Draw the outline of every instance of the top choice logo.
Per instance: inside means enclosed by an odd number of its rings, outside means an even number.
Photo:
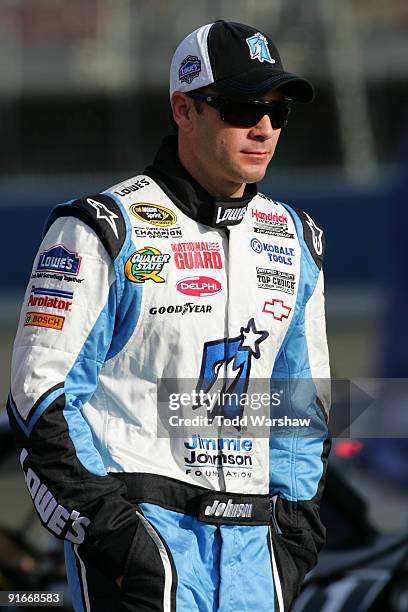
[[[271,244],[263,242],[256,238],[253,238],[250,243],[252,248],[255,253],[259,254],[263,252],[266,252],[270,261],[277,263],[281,263],[285,265],[293,265],[293,257],[295,256],[295,252],[294,248],[280,246],[275,244]]]
[[[145,203],[137,203],[130,206],[130,212],[136,217],[142,221],[155,226],[166,227],[174,225],[177,220],[176,215],[170,210],[162,206]]]

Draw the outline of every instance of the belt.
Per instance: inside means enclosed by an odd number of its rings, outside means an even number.
[[[253,495],[237,493],[215,491],[163,476],[144,473],[111,473],[110,475],[123,482],[127,488],[127,499],[133,503],[152,503],[173,511],[197,517],[201,521],[211,524],[264,525],[270,525],[270,504],[269,495]]]

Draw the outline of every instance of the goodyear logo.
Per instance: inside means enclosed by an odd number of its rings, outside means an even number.
[[[126,262],[125,267],[125,275],[130,281],[138,283],[143,283],[148,280],[151,280],[157,283],[162,283],[166,281],[159,275],[163,268],[170,258],[170,254],[163,254],[157,249],[153,247],[144,247],[131,255]]]
[[[142,221],[155,226],[166,227],[174,225],[177,220],[176,215],[170,210],[162,206],[145,203],[132,204],[129,211],[136,217]]]
[[[65,318],[64,316],[54,315],[43,313],[31,311],[26,313],[26,316],[24,326],[31,326],[44,327],[57,330],[62,330],[64,324]]]

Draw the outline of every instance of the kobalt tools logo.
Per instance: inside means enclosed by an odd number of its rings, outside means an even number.
[[[258,288],[280,291],[290,294],[294,294],[295,282],[295,278],[294,274],[281,271],[258,267],[256,268],[257,274]]]
[[[179,269],[192,269],[196,268],[213,269],[218,269],[222,268],[222,261],[220,253],[220,245],[215,242],[182,242],[178,243],[174,243],[171,245],[176,266]]]
[[[176,289],[183,294],[195,297],[203,297],[215,295],[221,291],[222,285],[218,280],[205,276],[193,276],[180,280],[176,285]]]
[[[23,326],[32,326],[48,328],[60,331],[63,327],[65,319],[65,317],[61,316],[48,314],[44,313],[30,311],[26,313],[25,321]]]
[[[24,471],[25,479],[30,495],[32,498],[36,509],[42,522],[50,531],[59,536],[65,531],[64,538],[69,541],[75,544],[80,544],[84,541],[86,529],[91,521],[85,516],[80,516],[79,512],[75,510],[70,511],[66,508],[59,504],[45,484],[41,480],[34,470],[30,468],[26,470],[24,464],[28,456],[27,449],[22,449],[20,456],[20,462]]]
[[[262,312],[272,314],[274,319],[280,321],[284,318],[288,318],[291,312],[292,308],[284,304],[283,300],[274,299],[270,301],[265,301]]]
[[[233,503],[233,499],[228,499],[227,503],[215,499],[212,505],[207,505],[204,512],[205,516],[209,516],[228,518],[248,518],[252,517],[253,511],[253,503]]]
[[[276,244],[271,244],[263,242],[256,238],[253,238],[250,243],[251,247],[255,253],[260,254],[263,252],[266,252],[270,261],[277,263],[281,263],[285,265],[293,265],[293,258],[295,254],[295,249],[293,248],[280,246]]]
[[[167,227],[175,224],[177,217],[172,211],[162,206],[145,203],[137,203],[130,206],[130,211],[135,217],[148,224],[160,227]]]
[[[163,254],[157,249],[153,247],[145,247],[145,248],[138,250],[129,257],[125,265],[125,275],[130,281],[138,283],[143,283],[148,280],[151,280],[157,283],[162,283],[166,281],[159,274],[162,270],[164,266],[170,259],[170,254]]]
[[[60,290],[49,288],[36,287],[33,284],[28,302],[28,306],[53,308],[61,310],[70,311],[71,309],[73,297],[73,292]]]
[[[87,198],[86,202],[96,210],[96,218],[100,220],[105,220],[111,228],[116,238],[118,239],[118,232],[116,224],[116,219],[119,219],[118,215],[113,212],[100,202],[96,201],[91,198]]]
[[[203,352],[200,375],[196,390],[198,394],[203,391],[206,395],[217,385],[222,387],[219,397],[223,398],[222,403],[216,403],[210,413],[209,418],[213,420],[215,416],[223,416],[229,418],[241,417],[245,404],[240,400],[247,392],[252,361],[252,357],[258,360],[261,355],[260,345],[270,334],[266,331],[257,331],[253,317],[248,322],[247,327],[242,327],[238,336],[231,338],[222,338],[206,342],[203,347]]]
[[[201,60],[197,56],[189,55],[182,60],[180,65],[179,72],[179,79],[181,82],[185,82],[189,84],[196,78],[198,77],[201,71]]]
[[[82,259],[78,253],[69,251],[64,245],[59,244],[51,247],[40,253],[36,270],[40,272],[48,271],[62,273],[66,275],[72,275],[77,276],[79,271]]]

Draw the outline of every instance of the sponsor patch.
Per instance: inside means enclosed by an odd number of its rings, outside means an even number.
[[[69,251],[64,245],[59,244],[51,247],[40,253],[37,264],[36,271],[41,272],[45,272],[43,271],[61,273],[65,275],[77,276],[81,265],[82,258],[78,253]]]
[[[26,317],[25,319],[24,326],[31,326],[44,327],[57,330],[59,331],[62,330],[64,324],[65,316],[53,315],[45,313],[31,311],[26,313]]]
[[[214,295],[220,292],[222,288],[221,282],[213,278],[205,276],[193,276],[180,280],[176,285],[177,290],[185,295],[196,297],[205,297]]]
[[[273,64],[277,61],[271,57],[269,49],[268,44],[267,38],[262,34],[260,32],[256,32],[253,36],[247,38],[246,42],[249,48],[250,54],[250,58],[253,60],[257,60],[262,63],[265,62]]]
[[[111,210],[104,204],[96,200],[91,198],[87,198],[86,203],[90,205],[96,212],[96,219],[106,222],[111,229],[117,240],[119,238],[118,230],[116,220],[120,217]]]
[[[167,227],[175,224],[177,220],[176,214],[163,206],[140,202],[130,205],[130,213],[143,222],[160,227]]]
[[[294,274],[266,268],[262,268],[256,267],[258,288],[265,289],[275,290],[294,295],[295,282],[295,278]]]
[[[163,268],[170,258],[170,254],[163,254],[157,249],[153,247],[145,247],[133,253],[126,262],[125,267],[125,275],[130,281],[138,283],[143,283],[148,280],[151,280],[157,283],[164,283],[166,280],[159,275]]]
[[[158,228],[152,228],[148,227],[144,228],[135,227],[134,231],[137,238],[158,239],[171,239],[178,238],[182,237],[182,231],[180,227]]]
[[[36,287],[33,285],[31,289],[31,293],[28,302],[28,306],[35,307],[40,307],[53,308],[61,310],[70,311],[71,309],[73,297],[73,292],[60,290],[51,288]]]
[[[196,78],[199,77],[201,70],[201,60],[197,56],[187,55],[182,61],[180,65],[179,72],[179,78],[180,82],[185,82],[189,84]]]
[[[216,242],[196,241],[198,242],[181,242],[171,244],[175,264],[178,269],[222,269],[222,261],[220,253],[220,245]]]
[[[125,196],[137,191],[151,184],[150,183],[146,177],[141,178],[143,179],[138,180],[127,186],[119,190],[114,192],[117,195],[121,196]]]
[[[218,204],[216,211],[216,215],[215,222],[217,226],[225,226],[237,224],[241,222],[245,215],[247,210],[247,206],[225,208],[227,207]]]
[[[283,300],[275,299],[270,300],[272,301],[265,301],[262,312],[266,313],[271,314],[275,320],[281,321],[288,318],[292,310],[292,308],[286,305]]]
[[[254,231],[255,233],[286,238],[294,238],[294,233],[290,233],[288,230],[288,218],[286,214],[274,212],[270,211],[270,212],[259,211],[258,209],[252,209],[251,214],[252,219],[254,222]]]
[[[154,306],[149,309],[149,315],[174,314],[178,314],[182,315],[196,313],[211,313],[212,309],[212,306],[207,304],[196,304],[189,302],[182,305],[180,304],[176,305],[160,306]]]
[[[295,255],[295,249],[291,247],[284,247],[276,244],[272,244],[268,243],[262,241],[257,238],[252,238],[250,244],[252,249],[255,253],[260,254],[266,252],[270,261],[287,265],[293,265],[293,259]]]

